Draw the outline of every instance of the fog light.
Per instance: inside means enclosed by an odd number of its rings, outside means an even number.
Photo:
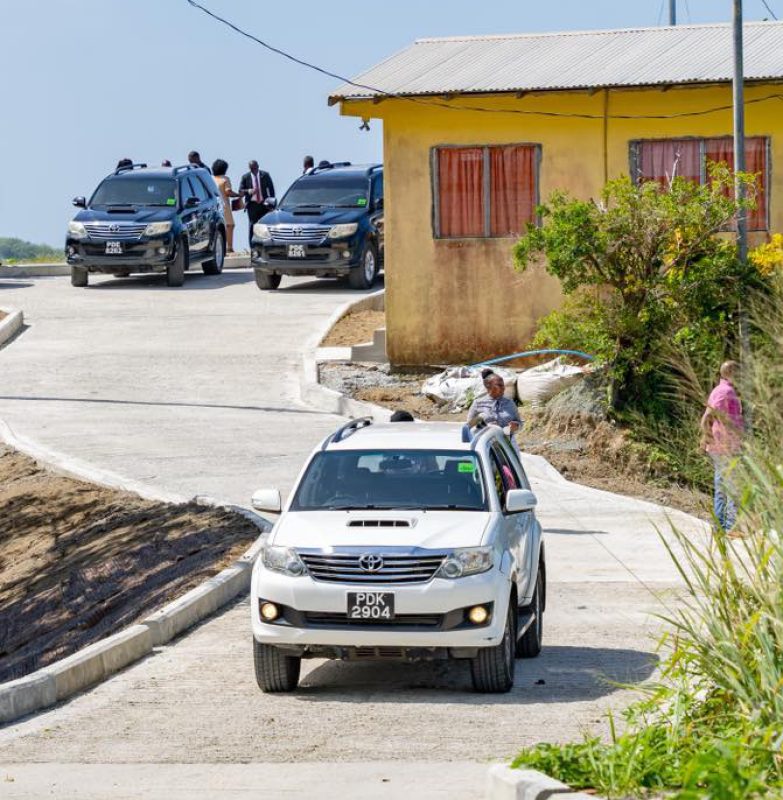
[[[348,250],[346,250],[342,252],[342,257],[346,259],[350,258],[351,254],[352,253]]]
[[[489,619],[489,613],[486,607],[482,606],[474,606],[468,610],[468,618],[471,623],[478,625],[484,624]]]
[[[280,613],[279,608],[274,603],[268,602],[263,602],[260,607],[260,614],[263,619],[268,622],[271,622],[278,618]]]
[[[168,251],[167,247],[162,246],[158,248],[157,249],[157,253],[161,255],[165,255]]]

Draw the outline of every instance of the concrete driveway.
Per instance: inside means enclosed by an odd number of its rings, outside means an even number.
[[[291,696],[261,695],[254,682],[246,599],[97,688],[56,708],[0,730],[0,779],[3,797],[37,797],[54,791],[65,797],[264,797],[480,798],[488,760],[509,757],[527,743],[578,738],[583,729],[605,731],[604,711],[627,704],[631,693],[615,689],[614,682],[637,683],[653,674],[658,623],[651,615],[673,600],[677,579],[655,531],[673,522],[692,531],[700,527],[691,517],[563,481],[538,458],[525,462],[540,500],[540,518],[547,531],[550,590],[543,655],[532,661],[519,661],[515,689],[503,696],[473,695],[466,665],[305,662],[301,691]],[[72,289],[64,279],[38,280],[15,289],[0,285],[0,303],[24,308],[30,328],[0,354],[0,414],[18,434],[116,472],[187,495],[203,492],[241,503],[259,485],[291,486],[305,453],[339,421],[296,403],[295,375],[302,348],[337,305],[358,295],[330,282],[298,281],[279,293],[258,293],[248,271],[211,279],[191,277],[183,290],[166,289],[156,278],[98,282],[87,291]]]

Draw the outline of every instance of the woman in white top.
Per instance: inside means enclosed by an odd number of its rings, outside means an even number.
[[[231,199],[240,197],[239,193],[235,192],[232,187],[230,180],[226,174],[229,165],[224,159],[216,159],[212,166],[212,171],[214,180],[222,197],[226,230],[226,253],[234,253],[233,244],[234,222]]]

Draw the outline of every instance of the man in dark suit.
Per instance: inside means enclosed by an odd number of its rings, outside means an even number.
[[[249,239],[252,249],[252,233],[253,225],[261,219],[270,209],[266,202],[270,198],[275,198],[274,186],[270,175],[259,169],[258,161],[252,160],[249,164],[249,172],[242,176],[239,186],[239,193],[245,197],[245,205],[248,216],[249,228]]]

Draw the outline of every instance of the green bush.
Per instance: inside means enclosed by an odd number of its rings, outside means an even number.
[[[535,348],[546,348],[580,350],[596,357],[598,363],[606,363],[611,359],[614,351],[612,337],[607,333],[600,301],[594,293],[584,291],[575,293],[566,297],[562,307],[552,312],[539,320],[536,334],[531,344]]]

